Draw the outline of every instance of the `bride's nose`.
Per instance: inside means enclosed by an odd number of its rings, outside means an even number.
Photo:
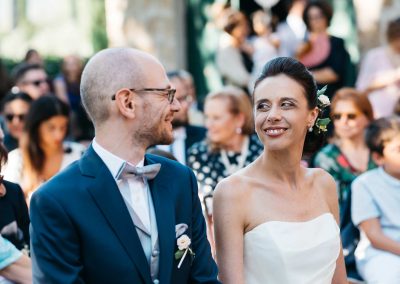
[[[268,111],[267,121],[269,122],[280,121],[282,119],[282,115],[281,110],[278,106],[272,106],[269,112]]]

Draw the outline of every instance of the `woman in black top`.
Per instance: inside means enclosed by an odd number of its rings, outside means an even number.
[[[22,190],[18,185],[4,180],[1,175],[0,180],[0,232],[1,236],[9,240],[18,249],[28,249],[30,240],[29,235],[29,222],[30,224],[28,210]],[[0,127],[0,171],[2,166],[7,160],[7,152],[2,142],[4,135]]]

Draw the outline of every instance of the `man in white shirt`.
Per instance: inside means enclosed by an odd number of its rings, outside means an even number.
[[[92,144],[81,159],[46,183],[31,198],[31,230],[33,271],[34,283],[218,283],[216,266],[211,256],[210,247],[205,235],[205,224],[198,198],[197,185],[194,175],[188,168],[174,161],[153,155],[145,155],[146,149],[152,145],[172,143],[173,137],[171,123],[175,113],[180,110],[180,105],[162,66],[157,59],[143,52],[128,48],[114,48],[101,51],[91,58],[83,72],[81,84],[82,101],[95,126],[96,134]]]

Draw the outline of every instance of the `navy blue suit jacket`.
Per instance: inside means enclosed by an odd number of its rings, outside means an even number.
[[[109,170],[91,146],[82,158],[43,185],[32,197],[30,206],[31,222],[31,246],[34,279],[34,283],[128,283],[151,283],[150,270],[133,223],[116,183]],[[160,253],[159,274],[159,283],[217,283],[217,268],[211,256],[210,247],[206,238],[205,224],[198,198],[196,179],[190,169],[173,161],[153,155],[146,155],[145,164],[161,163],[161,169],[154,180],[148,181],[154,204],[158,228]],[[178,262],[173,256],[177,250],[175,230],[175,225],[185,222],[189,227],[186,233],[192,241],[191,248],[196,255],[192,262],[190,257],[186,257],[180,269],[177,268]]]

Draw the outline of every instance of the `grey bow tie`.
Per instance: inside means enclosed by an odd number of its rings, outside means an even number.
[[[132,177],[144,177],[148,179],[154,179],[158,173],[161,167],[161,164],[153,164],[141,167],[136,167],[131,165],[127,163],[124,163],[118,173],[116,177],[117,180],[124,179]]]

